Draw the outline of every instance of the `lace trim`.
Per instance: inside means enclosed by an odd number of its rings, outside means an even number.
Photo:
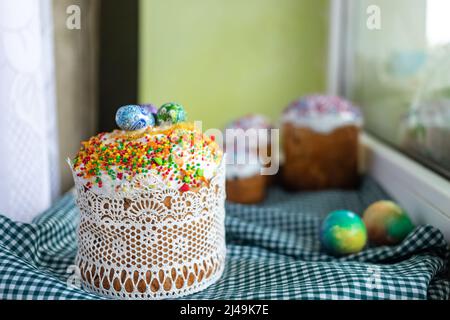
[[[223,162],[208,187],[203,187],[197,192],[182,192],[168,187],[161,181],[153,189],[144,189],[131,195],[119,193],[113,197],[96,193],[86,188],[81,184],[77,184],[77,202],[81,215],[81,220],[78,229],[78,250],[76,262],[80,269],[83,284],[87,290],[107,296],[125,299],[154,299],[175,298],[202,290],[219,279],[224,269],[225,253],[224,205],[225,197],[225,183],[224,164]]]

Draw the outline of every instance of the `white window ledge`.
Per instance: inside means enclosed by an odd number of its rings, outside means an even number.
[[[403,207],[408,211],[415,224],[430,224],[440,229],[444,234],[447,240],[450,241],[450,182],[422,165],[383,143],[367,133],[363,133],[361,139],[361,170],[371,176]]]

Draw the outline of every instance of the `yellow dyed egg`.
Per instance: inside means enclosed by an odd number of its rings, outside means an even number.
[[[362,250],[366,244],[367,236],[365,225],[358,215],[348,210],[337,210],[330,213],[324,220],[321,225],[320,238],[322,246],[328,253],[338,256],[356,253]]]

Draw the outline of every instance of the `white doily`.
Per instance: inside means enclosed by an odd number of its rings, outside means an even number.
[[[114,197],[98,194],[77,183],[77,202],[81,215],[81,220],[78,229],[78,250],[76,262],[80,270],[83,286],[89,291],[110,297],[125,299],[155,299],[174,298],[200,291],[219,279],[223,271],[226,253],[224,220],[225,182],[224,162],[222,162],[215,177],[211,181],[209,186],[201,188],[198,192],[183,192],[167,187],[159,178],[155,177],[151,188],[130,195],[118,194]]]

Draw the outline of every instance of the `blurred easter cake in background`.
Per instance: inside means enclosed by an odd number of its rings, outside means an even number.
[[[282,175],[283,183],[288,189],[299,190],[334,188],[353,188],[357,186],[359,178],[358,173],[358,136],[363,120],[360,110],[349,102],[337,96],[309,95],[292,102],[283,112],[281,120],[281,125],[284,155],[284,165]]]
[[[227,160],[226,175],[226,184],[227,200],[234,202],[246,204],[262,202],[266,195],[266,189],[272,178],[261,173],[264,166],[270,166],[269,162],[264,163],[264,159],[268,160],[272,156],[270,131],[273,127],[269,120],[265,116],[258,114],[249,114],[230,123],[224,130],[225,135],[224,148]]]

